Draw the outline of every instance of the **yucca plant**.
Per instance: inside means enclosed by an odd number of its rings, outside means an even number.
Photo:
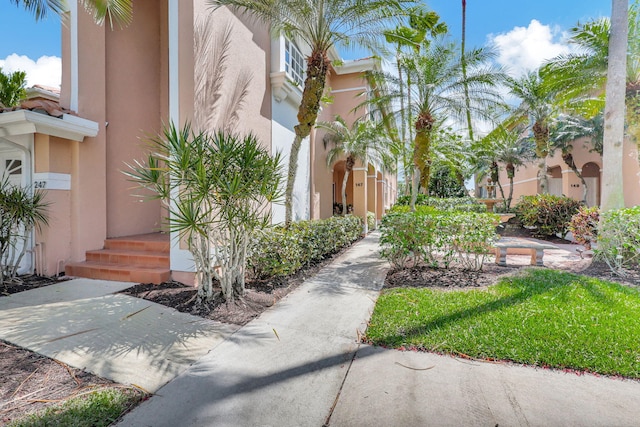
[[[251,234],[270,225],[270,203],[277,202],[281,197],[280,185],[282,178],[280,154],[271,156],[253,135],[243,136],[221,131],[213,134],[192,132],[189,124],[178,130],[173,124],[163,130],[163,134],[150,140],[151,149],[146,161],[133,163],[125,173],[142,188],[150,190],[153,198],[163,200],[168,209],[170,230],[177,232],[185,239],[194,260],[198,287],[198,303],[214,299],[213,278],[220,283],[223,299],[230,301],[243,296],[245,288],[245,273],[248,247]]]
[[[28,249],[28,241],[34,229],[48,224],[48,216],[47,212],[48,204],[44,199],[44,193],[38,191],[34,192],[27,188],[11,184],[6,176],[0,179],[0,283],[9,280],[15,279],[21,262]]]

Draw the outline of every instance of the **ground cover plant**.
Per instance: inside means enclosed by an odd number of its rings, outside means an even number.
[[[367,341],[373,344],[398,348],[414,347],[419,349],[492,360],[505,360],[532,365],[588,371],[601,374],[640,378],[640,331],[637,327],[637,314],[640,309],[640,293],[637,287],[627,287],[620,284],[551,269],[527,268],[516,274],[501,278],[498,283],[485,289],[444,292],[433,289],[399,288],[386,291],[379,298],[366,334]]]

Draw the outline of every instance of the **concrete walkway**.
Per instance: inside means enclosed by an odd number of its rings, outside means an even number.
[[[545,370],[500,363],[484,363],[431,354],[388,350],[358,344],[379,293],[387,266],[379,257],[376,234],[370,235],[255,320],[239,329],[183,314],[149,302],[113,293],[131,283],[72,281],[0,299],[0,338],[124,383],[135,383],[157,393],[127,415],[118,426],[457,426],[462,425],[513,426],[640,426],[640,382]],[[545,265],[574,259],[575,254],[561,248],[545,252]]]
[[[118,426],[324,426],[451,426],[470,425],[503,426],[638,426],[640,418],[640,382],[584,376],[504,364],[483,363],[424,353],[402,352],[358,345],[359,334],[363,332],[383,281],[386,265],[379,259],[377,237],[369,236],[258,318],[237,332],[124,418]],[[557,249],[547,255],[551,263],[574,255]]]
[[[167,307],[137,298],[114,293],[131,286],[135,283],[105,281],[85,279],[75,279],[68,281],[0,298],[0,338],[6,341],[123,384],[133,384],[151,392],[156,391],[233,333],[238,327],[208,320],[181,313]]]

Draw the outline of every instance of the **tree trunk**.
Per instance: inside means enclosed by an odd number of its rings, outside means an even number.
[[[533,132],[536,145],[536,155],[539,159],[538,168],[538,178],[542,194],[548,193],[547,163],[546,159],[549,152],[549,129],[545,123],[538,121],[536,121],[533,126]]]
[[[420,171],[420,184],[426,191],[428,196],[429,181],[430,177],[431,153],[430,154],[431,133],[435,120],[429,112],[421,112],[416,121],[415,126],[416,136],[415,134],[414,149],[414,164],[416,169]]]
[[[628,0],[612,0],[611,29],[609,44],[608,67],[608,76],[606,86],[606,92],[604,122],[602,185],[601,212],[624,207],[623,178],[623,171],[621,166],[623,161],[623,150],[625,106],[626,71],[628,28]]]
[[[505,207],[507,211],[510,210],[512,200],[513,196],[513,187],[515,172],[515,168],[513,164],[514,163],[507,163],[506,167],[507,175],[510,184],[509,195],[507,199],[506,200]]]
[[[583,188],[583,196],[582,201],[586,206],[587,200],[587,184],[585,180],[580,171],[579,171],[571,153],[567,152],[563,152],[562,157],[563,161],[564,161],[581,181]]]
[[[350,170],[345,170],[344,179],[343,177],[342,187],[341,191],[342,191],[341,195],[343,204],[343,208],[342,215],[345,216],[347,215],[347,209],[346,190],[348,179],[350,172]]]
[[[463,77],[466,114],[468,129],[469,140],[473,142],[474,137],[473,133],[469,93],[467,79],[467,71],[465,55],[466,37],[466,0],[462,0],[462,30],[461,53],[461,69]]]
[[[296,135],[291,148],[285,195],[285,225],[288,226],[292,222],[293,199],[293,193],[294,183],[298,165],[298,156],[302,142],[310,133],[312,128],[316,122],[321,100],[325,87],[326,78],[330,63],[325,51],[321,50],[314,50],[308,58],[307,63],[306,77],[302,96],[302,100],[297,114],[298,122],[294,129]]]

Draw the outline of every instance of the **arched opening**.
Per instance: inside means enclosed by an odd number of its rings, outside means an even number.
[[[563,195],[562,186],[562,170],[560,166],[555,166],[547,169],[549,194],[559,196]]]
[[[343,159],[334,164],[333,169],[333,211],[334,215],[342,213],[343,200],[342,199],[342,187],[345,174],[346,163]],[[346,200],[348,209],[353,206],[353,195],[351,189],[353,185],[353,173],[350,173],[347,180],[346,187]]]
[[[599,165],[593,162],[589,162],[582,166],[582,174],[587,186],[587,196],[586,201],[588,206],[599,206],[601,201],[600,202],[601,189],[600,191],[601,175],[601,171]]]

